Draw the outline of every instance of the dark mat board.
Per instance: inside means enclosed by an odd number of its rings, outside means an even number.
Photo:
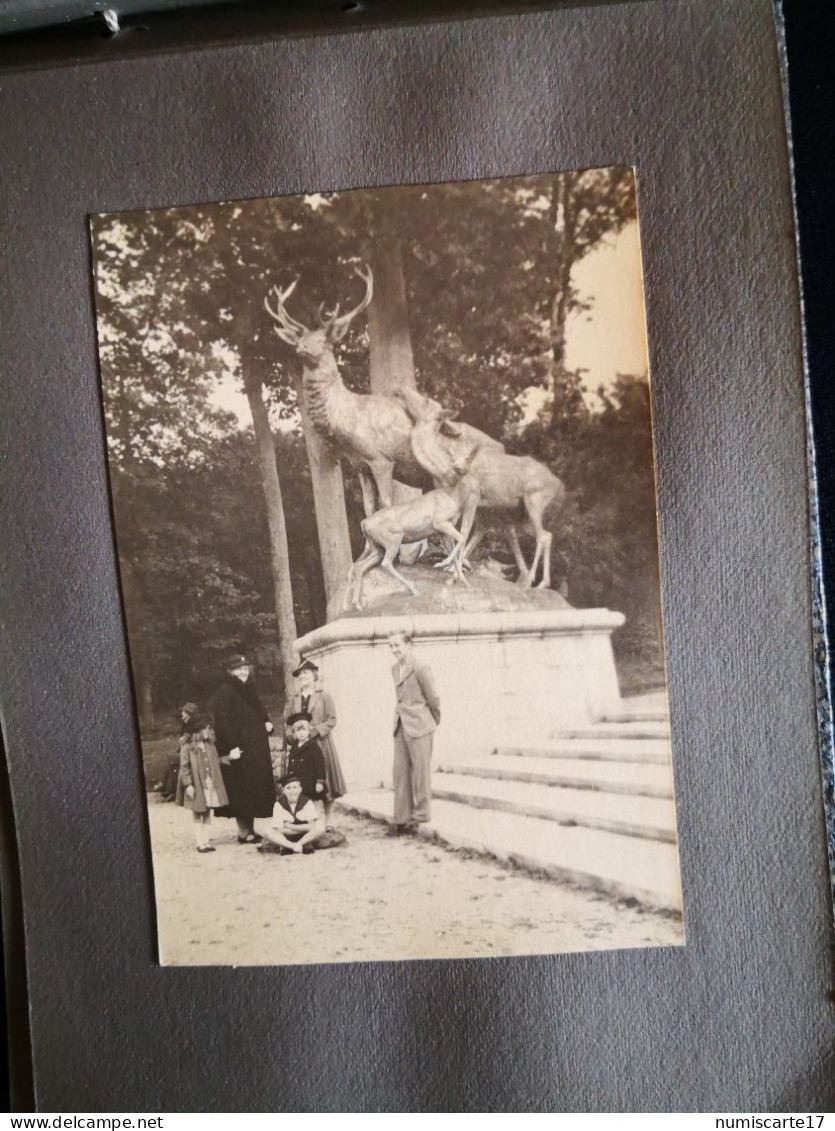
[[[672,0],[408,26],[21,70],[3,76],[2,226],[12,237],[1,267],[6,309],[2,330],[4,491],[0,684],[24,903],[35,1086],[43,1110],[660,1110],[822,1107],[833,1022],[828,998],[830,923],[811,665],[803,392],[790,192],[772,10],[765,0]],[[371,184],[482,177],[622,162],[638,169],[657,439],[664,595],[687,934],[686,948],[506,960],[268,969],[163,970],[155,965],[147,834],[108,508],[85,216],[91,212]],[[304,999],[311,1026],[290,1040],[282,1023]]]

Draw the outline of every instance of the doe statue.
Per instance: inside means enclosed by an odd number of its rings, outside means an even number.
[[[448,456],[439,445],[431,454],[429,465],[435,473],[436,488],[406,502],[382,508],[360,523],[366,542],[364,550],[349,572],[349,597],[354,608],[361,609],[363,578],[368,571],[378,565],[413,595],[417,597],[417,588],[395,568],[394,561],[403,545],[413,545],[436,534],[452,539],[453,549],[446,561],[437,565],[452,565],[456,579],[466,584],[462,567],[462,553],[465,537],[455,524],[460,522],[462,530],[471,528],[480,497],[479,483],[468,473],[479,448],[479,444],[466,441],[455,455]],[[449,412],[429,398],[421,398],[421,422],[428,425],[431,420],[436,428],[449,418]]]
[[[478,485],[480,508],[493,512],[505,530],[518,567],[520,584],[528,588],[535,582],[541,561],[543,575],[538,587],[547,588],[551,585],[550,554],[553,535],[544,523],[547,517],[553,524],[565,500],[565,484],[542,463],[531,457],[510,455],[498,443],[473,445],[463,431],[458,431],[459,449],[452,448],[447,437],[441,438],[441,427],[454,436],[460,427],[431,410],[432,401],[413,390],[400,390],[398,394],[403,400],[413,420],[411,442],[414,453],[423,466],[432,467],[437,477],[455,475],[455,461],[466,457],[464,449],[471,448],[468,477]],[[534,559],[529,567],[522,553],[516,526],[526,518],[533,529],[536,540]],[[464,514],[460,531],[465,557],[475,517],[474,511]],[[461,551],[457,542],[450,556],[441,565],[448,565]]]

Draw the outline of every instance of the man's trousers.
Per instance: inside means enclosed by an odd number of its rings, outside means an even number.
[[[394,737],[393,781],[394,789],[394,824],[401,825],[411,822],[427,822],[430,818],[431,780],[431,763],[434,733],[412,738],[405,736],[402,725],[398,724]]]

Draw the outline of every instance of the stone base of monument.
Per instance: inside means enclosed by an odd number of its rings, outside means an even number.
[[[434,761],[477,759],[501,746],[541,746],[556,730],[593,723],[620,701],[610,633],[625,622],[622,614],[602,609],[574,609],[555,591],[520,589],[488,569],[475,572],[466,588],[426,566],[400,567],[419,589],[417,598],[406,594],[377,570],[368,580],[374,585],[364,611],[353,610],[296,641],[299,654],[316,662],[337,706],[338,726],[335,737],[345,777],[350,788],[391,782],[394,692],[388,634],[402,629],[412,633],[416,656],[432,670],[442,706],[442,721],[435,738]]]
[[[438,763],[433,770],[431,822],[419,827],[418,834],[454,848],[476,852],[550,878],[599,891],[616,898],[636,900],[649,907],[681,913],[681,902],[666,697],[661,691],[653,696],[627,701],[603,721],[588,727],[569,728],[538,748],[506,747],[475,761]],[[387,822],[392,820],[393,791],[381,787],[351,790],[338,804],[341,810]]]
[[[442,718],[434,746],[432,821],[419,832],[452,846],[479,852],[547,876],[675,912],[681,911],[669,728],[665,692],[631,701],[620,698],[610,634],[625,621],[621,614],[603,609],[574,609],[556,592],[519,589],[488,569],[477,572],[466,589],[424,566],[399,567],[419,589],[419,597],[407,596],[379,571],[370,576],[365,609],[351,611],[296,642],[301,655],[315,660],[336,702],[338,721],[335,737],[349,790],[338,808],[389,822],[392,816],[391,770],[394,694],[388,634],[403,629],[412,633],[417,657],[431,668],[441,698]]]

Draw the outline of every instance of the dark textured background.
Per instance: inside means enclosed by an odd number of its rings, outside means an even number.
[[[0,340],[5,404],[1,683],[23,889],[36,1094],[44,1110],[687,1110],[827,1108],[832,1099],[832,1004],[828,1001],[830,925],[811,672],[802,384],[789,186],[771,5],[765,0],[672,0],[331,35],[169,54],[74,66],[9,71],[0,91],[5,147],[0,201],[11,246],[0,275],[7,300]],[[687,948],[520,959],[297,968],[164,970],[154,965],[153,913],[141,782],[108,512],[85,217],[88,212],[371,184],[481,177],[622,162],[638,169],[656,422],[664,591],[686,923]],[[311,1024],[291,1039],[281,1028],[302,1000]]]
[[[835,50],[835,9],[830,0],[786,0],[784,7],[786,50],[788,65],[796,203],[801,257],[810,410],[815,457],[816,488],[811,497],[817,504],[821,594],[816,639],[819,678],[828,676],[830,689],[835,683],[835,661],[831,649],[832,624],[826,624],[826,606],[831,610],[835,601],[835,418],[835,388],[832,377],[835,354],[835,275],[831,269],[835,254],[835,222],[831,205],[835,188],[835,136],[829,109],[835,102],[835,70],[830,66]],[[835,753],[831,698],[825,685],[819,687],[822,777],[828,817],[830,877],[835,908]]]

